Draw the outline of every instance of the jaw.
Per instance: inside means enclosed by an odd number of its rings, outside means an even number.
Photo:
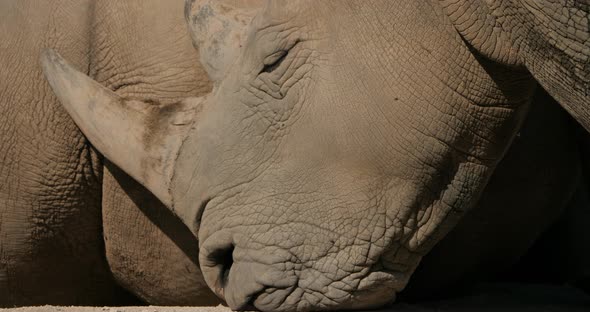
[[[296,219],[305,215],[304,210],[316,212],[319,207],[296,208],[290,207],[291,211],[301,211],[295,214],[280,208],[276,201],[268,211],[269,204],[229,206],[247,193],[221,201],[215,196],[206,208],[199,233],[201,270],[209,287],[233,309],[246,309],[252,306],[264,311],[297,311],[377,308],[395,300],[396,293],[402,291],[421,258],[421,253],[408,249],[400,239],[410,239],[410,234],[403,235],[404,227],[403,223],[390,222],[384,211],[380,213],[368,205],[344,212],[338,212],[338,207],[350,209],[353,205],[343,203],[326,206],[330,201],[324,201],[322,208],[334,208],[332,212],[309,219]],[[350,220],[322,220],[332,214],[351,215]],[[270,215],[289,218],[281,220],[263,217]]]

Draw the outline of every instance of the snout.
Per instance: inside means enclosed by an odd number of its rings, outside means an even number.
[[[346,275],[339,279],[335,279],[336,272],[325,273],[315,267],[314,262],[300,263],[292,253],[266,246],[249,245],[245,237],[229,232],[219,232],[210,236],[202,243],[200,251],[200,262],[202,273],[208,285],[220,298],[224,299],[232,310],[291,311],[370,309],[381,307],[395,300],[396,292],[400,291],[405,281],[401,282],[400,276],[392,273],[377,269],[373,266],[356,273]],[[329,261],[338,265],[339,258]]]
[[[289,292],[297,286],[297,278],[283,267],[276,267],[283,259],[279,260],[280,255],[275,254],[263,247],[259,248],[247,248],[239,247],[240,236],[229,232],[219,232],[208,238],[201,247],[199,256],[201,269],[207,284],[220,298],[224,299],[232,310],[260,309],[265,310],[261,307],[274,303],[267,300],[260,301],[261,295],[271,293],[276,294]]]

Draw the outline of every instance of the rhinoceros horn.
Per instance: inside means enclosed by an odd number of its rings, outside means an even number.
[[[162,105],[123,98],[101,85],[84,74],[76,70],[55,51],[48,49],[42,53],[42,65],[44,73],[54,92],[74,121],[92,144],[108,159],[121,168],[157,196],[162,202],[173,210],[173,204],[169,189],[177,156],[181,145],[190,128],[201,98],[190,98],[178,103]]]

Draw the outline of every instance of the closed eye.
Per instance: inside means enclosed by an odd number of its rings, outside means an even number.
[[[275,53],[266,58],[264,62],[264,66],[260,73],[269,73],[273,71],[281,65],[282,63],[286,58],[288,54],[288,51],[283,50]]]

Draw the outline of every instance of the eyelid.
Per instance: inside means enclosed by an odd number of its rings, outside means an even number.
[[[266,66],[274,64],[276,62],[285,56],[288,52],[288,50],[281,50],[272,54],[264,59],[263,64]]]
[[[279,67],[282,62],[286,59],[290,51],[291,50],[296,47],[300,40],[298,39],[291,43],[285,48],[275,52],[263,59],[263,68],[260,72],[270,72]]]
[[[301,41],[299,40],[295,40],[285,48],[279,50],[264,58],[263,62],[263,66],[259,74],[264,73],[269,73],[280,67],[283,62],[288,56],[289,52]]]

